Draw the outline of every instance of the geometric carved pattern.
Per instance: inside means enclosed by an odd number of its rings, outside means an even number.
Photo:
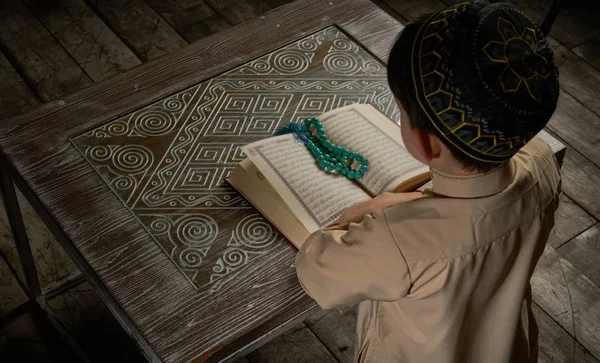
[[[290,121],[315,116],[332,109],[354,103],[372,103],[393,119],[399,122],[399,113],[387,84],[385,68],[380,62],[335,27],[325,29],[167,98],[73,138],[74,144],[195,287],[212,293],[236,275],[241,267],[252,263],[253,259],[283,242],[278,235],[224,180],[245,156],[241,149],[243,145],[270,136],[280,126]]]

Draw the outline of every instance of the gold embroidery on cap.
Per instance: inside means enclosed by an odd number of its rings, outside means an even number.
[[[424,97],[416,99],[421,107],[444,138],[475,160],[490,162],[502,162],[501,159],[480,158],[472,153],[476,151],[480,154],[503,159],[516,153],[514,148],[527,142],[527,138],[518,143],[511,141],[499,142],[497,135],[485,135],[480,125],[466,121],[467,109],[463,110],[461,105],[453,105],[454,93],[461,90],[444,90],[443,85],[449,75],[441,67],[443,56],[437,48],[443,37],[445,29],[449,26],[451,16],[456,14],[458,9],[468,5],[464,3],[431,15],[421,27],[413,45],[411,57],[418,60],[419,67],[417,73],[413,67],[413,83],[422,90]],[[505,65],[499,77],[502,89],[506,93],[516,92],[522,87],[526,87],[529,95],[539,103],[535,88],[539,86],[538,77],[547,78],[552,74],[549,62],[537,53],[538,43],[536,32],[532,27],[526,27],[520,35],[515,26],[508,20],[498,16],[497,29],[503,41],[491,40],[482,49],[488,59]],[[514,54],[533,53],[536,57],[510,59],[507,55],[507,45],[511,42],[517,42],[511,45]],[[460,144],[447,136],[448,131],[461,141]],[[535,68],[525,62],[535,60]],[[426,110],[433,111],[433,115]]]
[[[539,96],[536,96],[535,88],[539,83],[538,77],[548,78],[550,72],[550,68],[546,59],[537,53],[538,43],[537,36],[533,28],[526,27],[520,36],[515,27],[509,20],[499,17],[497,24],[497,29],[504,42],[491,40],[481,49],[491,61],[499,63],[505,63],[506,65],[499,77],[500,84],[504,93],[513,93],[519,91],[523,84],[531,98],[540,103]],[[511,50],[525,53],[529,52],[533,57],[516,59],[512,63],[507,53]],[[533,60],[537,63],[531,68],[532,64],[525,64],[526,60],[530,62]]]

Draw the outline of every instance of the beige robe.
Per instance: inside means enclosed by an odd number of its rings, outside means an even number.
[[[536,264],[543,251],[554,221],[561,181],[558,164],[549,146],[535,137],[507,163],[487,173],[465,177],[456,177],[432,171],[432,188],[426,189],[422,198],[396,205],[368,216],[359,224],[351,224],[347,230],[332,227],[313,233],[303,246],[296,259],[298,278],[305,290],[324,309],[359,302],[355,356],[355,361],[376,363],[397,362],[461,362],[503,363],[508,362],[537,362],[537,327],[531,312],[531,296],[529,282]]]

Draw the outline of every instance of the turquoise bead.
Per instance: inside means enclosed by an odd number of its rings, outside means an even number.
[[[302,121],[297,121],[302,125],[301,131],[308,140],[306,144],[321,169],[327,173],[331,173],[336,171],[344,175],[350,179],[360,179],[368,169],[368,161],[360,154],[340,146],[336,145],[327,139],[322,123],[316,118],[307,118]],[[349,163],[356,160],[360,165],[359,170],[355,171],[351,169]],[[316,130],[316,136],[311,131],[311,126]]]

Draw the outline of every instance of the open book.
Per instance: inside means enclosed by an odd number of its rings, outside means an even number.
[[[319,116],[328,138],[333,143],[363,154],[369,160],[369,171],[359,180],[351,180],[340,174],[327,174],[318,166],[308,148],[291,134],[268,138],[245,146],[243,150],[247,156],[229,176],[228,182],[236,189],[255,207],[298,249],[311,233],[332,223],[353,205],[370,199],[386,191],[412,191],[429,180],[429,168],[412,157],[406,150],[402,140],[400,127],[371,105],[355,104],[333,110]]]

